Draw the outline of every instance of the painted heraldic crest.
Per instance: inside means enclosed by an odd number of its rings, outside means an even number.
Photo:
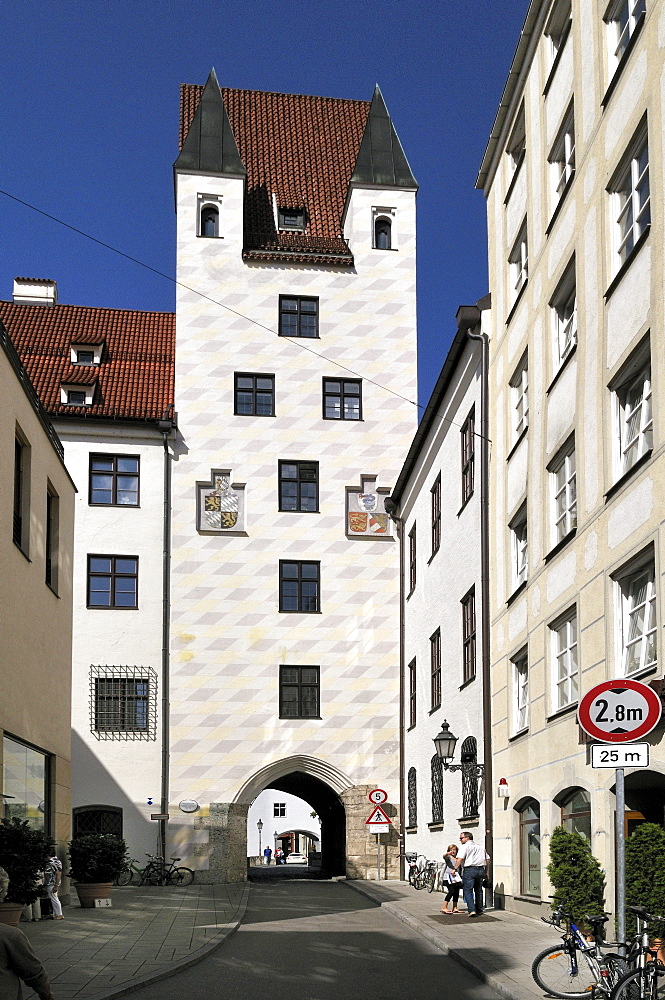
[[[214,489],[203,493],[203,512],[206,525],[213,530],[229,529],[235,527],[238,519],[239,499],[237,493],[233,491],[228,477],[216,476],[214,483]]]

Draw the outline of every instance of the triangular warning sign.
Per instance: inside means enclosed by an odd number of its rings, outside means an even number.
[[[392,822],[390,818],[380,805],[377,805],[371,815],[366,821],[366,825],[370,825],[391,824]]]

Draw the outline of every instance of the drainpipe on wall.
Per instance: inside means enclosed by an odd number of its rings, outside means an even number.
[[[489,381],[488,373],[489,355],[489,336],[481,330],[481,309],[490,308],[490,299],[488,295],[475,306],[461,306],[457,314],[458,329],[466,328],[468,337],[481,342],[481,414],[480,431],[481,475],[480,502],[481,509],[480,532],[481,558],[481,603],[482,637],[481,649],[483,686],[482,696],[483,714],[483,753],[485,796],[485,846],[490,858],[487,871],[488,882],[493,886],[493,857],[493,803],[490,653],[489,552]],[[490,888],[489,906],[493,904],[493,888]]]
[[[177,428],[177,416],[172,403],[166,410],[162,419],[157,422],[158,429],[162,432],[164,453],[163,466],[163,542],[162,589],[163,593],[162,610],[162,670],[161,727],[162,734],[161,749],[161,774],[160,813],[164,816],[168,815],[169,803],[170,735],[169,719],[170,715],[170,574],[171,552],[171,456],[169,448],[169,437]],[[159,823],[159,835],[158,854],[166,858],[168,820],[162,819]]]
[[[404,881],[405,875],[405,845],[404,804],[405,799],[404,774],[404,756],[405,688],[404,672],[405,668],[405,626],[404,573],[404,523],[397,513],[398,508],[393,498],[387,497],[384,501],[384,506],[396,526],[399,548],[399,685],[399,771],[400,793],[399,811],[400,845],[399,861],[400,865],[399,878]]]

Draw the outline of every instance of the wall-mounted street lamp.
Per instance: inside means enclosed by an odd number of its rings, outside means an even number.
[[[476,762],[474,753],[474,760],[462,760],[460,764],[451,764],[458,739],[450,730],[448,723],[445,719],[440,732],[433,740],[437,754],[442,761],[444,769],[452,772],[457,771],[473,774],[477,777],[482,777],[484,773],[484,764]]]

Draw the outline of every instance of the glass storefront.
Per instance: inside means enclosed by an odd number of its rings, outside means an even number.
[[[521,892],[526,895],[540,897],[541,891],[541,860],[540,837],[540,808],[537,802],[531,800],[523,806],[520,812],[521,868]]]
[[[4,794],[2,801],[3,819],[17,818],[28,821],[33,829],[48,832],[48,755],[7,736],[3,736],[3,761],[2,790]]]

